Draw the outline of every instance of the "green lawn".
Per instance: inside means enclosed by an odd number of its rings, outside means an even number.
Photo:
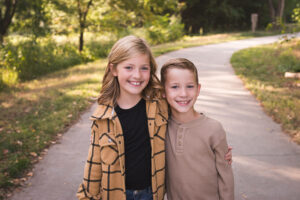
[[[231,60],[232,65],[234,68],[236,73],[244,82],[246,86],[256,97],[261,103],[265,111],[277,122],[281,124],[284,131],[289,134],[294,141],[300,144],[300,79],[290,79],[284,78],[285,71],[289,71],[300,72],[300,39],[294,39],[292,41],[261,46],[242,50],[234,54]]]

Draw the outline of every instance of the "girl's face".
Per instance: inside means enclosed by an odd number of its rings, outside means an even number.
[[[192,116],[194,112],[194,111],[193,107],[195,103],[200,92],[200,84],[196,83],[194,75],[190,70],[184,69],[172,68],[167,70],[166,74],[165,91],[166,98],[171,108],[172,115],[184,114],[188,114],[185,116]]]
[[[150,79],[150,68],[151,70],[149,56],[145,54],[136,54],[130,58],[120,63],[116,66],[116,68],[111,67],[112,74],[116,77],[118,78],[120,89],[120,94],[122,98],[140,98],[141,96],[142,91],[144,90],[148,83]]]

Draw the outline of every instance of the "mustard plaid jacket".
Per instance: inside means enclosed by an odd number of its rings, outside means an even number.
[[[112,105],[99,105],[91,118],[93,120],[92,131],[92,141],[89,148],[88,157],[85,165],[83,182],[80,186],[77,193],[78,199],[83,199],[122,200],[126,200],[125,177],[125,165],[124,142],[124,138],[121,125]],[[168,111],[166,102],[163,100],[154,99],[156,100],[146,100],[146,107],[151,147],[152,190],[154,200],[163,200],[165,191],[165,137],[167,125]]]

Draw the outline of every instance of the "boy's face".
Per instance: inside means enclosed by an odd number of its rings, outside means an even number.
[[[165,85],[164,84],[166,98],[171,107],[171,111],[173,115],[176,114],[189,114],[194,112],[194,108],[193,107],[195,103],[200,92],[200,84],[196,83],[194,75],[190,70],[184,69],[172,68],[167,70]]]

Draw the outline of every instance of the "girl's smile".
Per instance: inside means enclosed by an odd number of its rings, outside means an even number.
[[[142,92],[146,87],[147,86],[150,79],[150,63],[149,56],[145,54],[135,54],[130,58],[120,63],[115,67],[111,66],[111,70],[114,76],[117,77],[119,83],[120,89],[120,94],[119,99],[125,99],[133,101],[131,102],[136,102],[140,100]]]

